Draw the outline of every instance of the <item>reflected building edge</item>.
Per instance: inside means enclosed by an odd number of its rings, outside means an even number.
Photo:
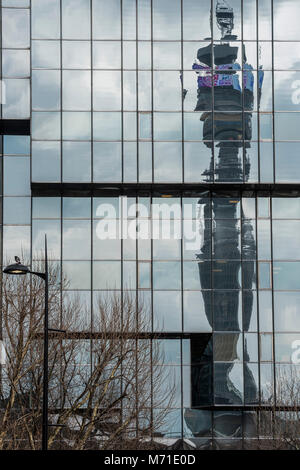
[[[252,135],[252,114],[254,103],[254,89],[255,83],[252,66],[247,63],[246,51],[243,44],[243,67],[237,62],[238,48],[233,44],[237,37],[231,34],[234,24],[234,10],[222,2],[218,2],[215,11],[217,23],[222,35],[220,42],[198,49],[197,56],[198,61],[192,65],[198,76],[198,100],[195,108],[195,112],[201,112],[200,120],[204,122],[203,129],[203,143],[211,149],[211,165],[203,174],[208,182],[248,182],[250,163],[246,150],[250,148]],[[255,271],[256,247],[251,222],[241,215],[241,235],[236,223],[238,201],[225,197],[214,198],[212,206],[212,264],[204,262],[211,249],[211,220],[204,219],[204,240],[200,253],[196,255],[199,262],[199,276],[207,319],[213,331],[224,332],[228,331],[240,332],[242,327],[246,333],[249,328],[253,306],[252,282]],[[244,401],[244,390],[236,386],[231,379],[236,362],[214,364],[213,347],[214,340],[212,336],[201,357],[201,367],[191,367],[191,399],[192,409],[185,409],[185,422],[195,436],[207,435],[209,431],[207,427],[206,412],[198,410],[193,413],[193,408],[212,405],[242,405]],[[236,413],[229,410],[218,413],[214,420],[214,428],[220,430],[216,437],[239,437],[241,430],[240,416],[236,420]],[[247,402],[253,404],[257,402],[258,392],[254,377],[246,362],[244,362],[243,373],[245,388],[247,383]],[[224,333],[222,337],[221,348],[231,360],[239,359],[237,349],[238,335]],[[239,280],[241,267],[241,252],[239,248],[240,234],[242,239],[243,253],[243,260],[248,261],[243,270],[242,287]],[[258,70],[258,99],[260,100],[263,78],[263,69]],[[198,352],[191,339],[191,363],[192,365]],[[243,327],[239,321],[239,308],[243,309]],[[239,306],[241,286],[243,290],[243,306]],[[247,360],[248,353],[245,345],[243,360]],[[214,139],[219,141],[214,150],[212,142]],[[198,204],[205,204],[205,200],[200,200]]]

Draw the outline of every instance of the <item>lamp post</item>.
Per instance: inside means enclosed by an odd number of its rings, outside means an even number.
[[[19,258],[16,255],[15,259],[16,263],[8,266],[3,270],[4,273],[12,275],[25,275],[29,273],[36,275],[45,281],[45,303],[44,326],[44,339],[43,362],[43,400],[42,423],[42,450],[48,450],[48,335],[49,331],[48,322],[48,270],[47,245],[47,237],[45,234],[45,272],[43,273],[31,271],[28,266],[22,265]],[[57,330],[49,329],[52,331],[60,331],[62,330]]]

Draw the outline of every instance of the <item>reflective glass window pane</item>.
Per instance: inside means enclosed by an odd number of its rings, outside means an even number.
[[[91,75],[89,71],[78,71],[64,70],[63,73],[63,95],[63,103],[62,105],[64,110],[91,110]]]
[[[275,330],[280,332],[281,331],[286,331],[290,332],[295,331],[300,332],[300,292],[274,292],[274,312]]]
[[[184,331],[189,332],[210,332],[212,328],[211,294],[209,291],[204,291],[202,292],[198,291],[192,292],[184,292]]]
[[[181,24],[180,20],[181,16],[181,9],[180,0],[164,0],[164,2],[157,0],[153,0],[153,38],[157,40],[162,39],[176,40],[180,39],[181,33]]]
[[[283,221],[275,220],[273,222],[273,253],[274,259],[291,260],[298,259],[300,256],[299,250],[300,246],[299,230],[300,228],[300,220],[287,220]]]
[[[300,353],[296,351],[299,351],[300,341],[300,334],[275,334],[275,358],[276,362],[293,363],[300,360],[298,358]]]
[[[62,67],[67,69],[71,68],[72,69],[89,69],[91,66],[91,61],[90,42],[84,41],[62,41]]]
[[[243,404],[243,365],[236,363],[216,363],[214,369],[215,404]]]
[[[91,144],[86,142],[63,142],[63,181],[74,181],[85,181],[87,182],[91,180]]]
[[[136,110],[137,106],[136,99],[137,101],[136,90],[136,72],[130,71],[124,71],[123,74],[123,107],[125,110],[132,111]]]
[[[274,39],[279,40],[285,40],[292,39],[296,40],[300,39],[300,35],[298,27],[296,21],[292,20],[300,15],[300,6],[298,0],[274,0]],[[288,28],[284,26],[288,24]]]
[[[10,156],[8,157],[4,157],[4,172],[5,176],[4,181],[4,195],[9,196],[23,196],[30,195],[30,161],[28,157],[14,157]]]
[[[121,69],[121,41],[93,41],[93,68],[112,69]]]
[[[270,265],[270,263],[259,262],[259,287],[262,289],[267,289],[271,288]]]
[[[271,40],[272,38],[272,23],[270,19],[272,15],[272,0],[260,0],[259,4],[258,5],[258,36],[260,40]]]
[[[87,197],[83,198],[77,197],[63,197],[63,218],[90,218],[91,214],[91,200]]]
[[[300,42],[274,42],[274,66],[275,70],[299,70],[300,66],[298,59],[300,50]],[[287,28],[283,28],[285,32]]]
[[[205,145],[201,142],[184,142],[184,178],[185,182],[205,182],[211,179],[211,176],[206,174],[206,170],[209,168],[212,157],[211,150]]]
[[[148,111],[152,109],[151,96],[152,96],[151,89],[152,81],[151,72],[149,71],[142,71],[138,72],[138,109],[142,111]]]
[[[2,0],[2,7],[19,7],[17,8],[24,7],[29,7],[30,5],[30,0]]]
[[[93,0],[93,39],[120,39],[121,35],[120,6],[120,0],[111,0],[109,3],[105,0]]]
[[[123,280],[122,278],[123,289],[136,289],[136,262],[134,261],[124,261],[123,264]]]
[[[104,220],[94,222],[93,243],[93,258],[102,260],[111,259],[121,259],[121,241],[119,238],[119,224],[115,218],[110,220],[104,219]]]
[[[181,275],[180,262],[153,262],[153,289],[180,289],[181,283]]]
[[[154,71],[153,74],[154,103],[154,110],[161,111],[180,111],[182,102],[181,91],[181,85],[180,81],[178,77],[178,72],[172,71],[160,71],[158,72]]]
[[[30,224],[30,220],[31,206],[30,198],[26,197],[3,197],[3,224],[22,224],[20,225]]]
[[[199,270],[199,264],[196,262],[184,262],[183,265],[183,288],[186,290],[197,290],[201,289],[200,275]]]
[[[300,290],[300,262],[274,262],[273,267],[274,289],[279,290]]]
[[[32,105],[33,109],[38,110],[48,110],[48,111],[60,109],[60,72],[52,70],[34,70],[32,73]]]
[[[174,69],[176,70],[181,69],[181,46],[179,42],[153,42],[153,69]]]
[[[244,361],[249,362],[258,362],[258,347],[257,334],[255,333],[246,333],[244,336]]]
[[[94,181],[121,181],[121,144],[118,142],[111,142],[99,143],[95,142],[93,149],[93,177]]]
[[[121,140],[121,113],[115,112],[105,112],[107,113],[99,112],[95,112],[93,115],[93,133],[95,140],[105,140],[103,141],[112,140]]]
[[[17,253],[29,262],[30,256],[30,226],[3,226],[3,264],[5,265],[12,264]]]
[[[268,361],[268,362],[273,360],[273,335],[271,334],[267,334],[263,333],[265,334],[260,334],[259,338],[260,340],[260,360],[263,361]]]
[[[56,68],[60,68],[60,42],[52,40],[53,41],[42,40],[44,41],[36,40],[32,40],[32,68],[50,68],[54,69]]]
[[[32,218],[49,218],[51,219],[60,218],[60,212],[61,199],[58,197],[32,197]]]
[[[271,259],[271,231],[270,220],[258,220],[257,223],[257,243],[258,259]]]
[[[243,38],[246,39],[252,39],[256,38],[256,13],[257,15],[256,7],[256,3],[251,0],[243,0]]]
[[[2,71],[3,77],[11,77],[24,78],[30,76],[30,59],[29,50],[2,50]]]
[[[300,146],[299,142],[275,142],[276,170],[276,181],[280,183],[287,182],[299,182],[300,156]]]
[[[137,146],[135,142],[124,142],[123,147],[123,154],[124,176],[124,182],[133,182],[137,181]]]
[[[21,9],[10,9],[2,8],[2,48],[28,48],[30,43],[29,34],[30,23],[29,18],[29,10]]]
[[[91,226],[89,221],[83,220],[65,220],[63,223],[63,259],[71,260],[74,259],[89,259],[91,255]]]
[[[140,262],[138,265],[138,287],[142,289],[145,288],[150,288],[151,286],[151,265],[150,263]]]
[[[63,140],[90,140],[91,134],[91,114],[88,112],[63,112]]]
[[[231,362],[236,361],[240,362],[243,361],[243,348],[242,335],[237,333],[225,333],[227,334],[216,333],[214,336],[214,361]]]
[[[180,182],[182,179],[182,150],[181,143],[164,143],[160,142],[154,144],[154,177],[156,182],[170,181],[175,182]]]
[[[202,0],[200,3],[196,0],[183,0],[183,39],[186,40],[190,39],[195,40],[203,39],[211,35],[210,24],[210,20],[211,0]],[[199,32],[201,32],[201,36],[199,36]]]
[[[259,325],[260,331],[265,332],[270,332],[273,330],[272,321],[272,292],[270,291],[259,291]]]
[[[260,364],[260,376],[261,398],[261,403],[265,403],[268,404],[274,396],[274,374],[273,365],[269,364]]]
[[[32,16],[32,37],[39,39],[60,39],[60,0],[43,0],[42,2],[39,0],[32,0],[31,4]]]
[[[272,197],[272,214],[274,219],[295,219],[300,218],[300,198],[296,197],[288,198],[280,198]]]
[[[300,111],[299,103],[300,105],[299,94],[300,72],[289,71],[291,72],[276,71],[274,74],[274,101],[275,111]]]
[[[151,69],[151,42],[149,41],[145,41],[141,42],[142,41],[138,42],[138,68],[141,69]]]
[[[138,0],[137,4],[138,6],[138,11],[137,9],[138,17],[138,39],[143,40],[152,38],[151,37],[151,3],[147,0]]]
[[[90,0],[62,0],[62,37],[65,39],[90,39]]]
[[[181,293],[179,292],[162,291],[160,292],[157,291],[153,293],[153,303],[154,325],[154,329],[157,331],[181,331]]]
[[[182,117],[181,113],[154,113],[154,140],[160,140],[177,141],[182,139]]]
[[[52,142],[32,141],[32,175],[33,181],[49,182],[54,181],[60,181],[61,176],[60,161],[60,142]]]
[[[29,155],[30,153],[30,138],[29,136],[7,135],[3,138],[4,144],[4,151],[3,149],[4,154],[9,155]]]
[[[32,112],[32,138],[39,140],[39,139],[44,140],[44,139],[49,140],[56,140],[60,139],[60,112]]]
[[[54,259],[58,260],[61,256],[61,224],[60,220],[33,220],[32,225],[32,250],[34,259],[43,259],[44,257],[45,234],[47,234],[47,241],[48,255],[50,259]]]
[[[93,263],[93,289],[120,289],[121,285],[121,263],[118,261],[97,261]]]
[[[136,63],[137,65],[137,57],[136,42],[130,41],[123,41],[123,68],[126,69],[135,69],[137,68]]]
[[[64,261],[62,269],[63,269],[63,274],[68,282],[68,289],[90,289],[91,285],[91,270],[90,261],[80,261]]]
[[[95,71],[93,77],[93,82],[94,86],[93,91],[93,104],[95,110],[119,110],[121,107],[121,90],[120,86],[121,82],[121,75],[119,71]]]
[[[5,89],[5,103],[2,104],[2,108],[3,118],[8,119],[26,119],[30,117],[30,84],[28,79],[4,79]]]

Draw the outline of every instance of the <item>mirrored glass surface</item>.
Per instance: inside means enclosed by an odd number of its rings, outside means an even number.
[[[31,4],[32,16],[32,34],[33,38],[38,39],[60,39],[60,0],[45,0],[42,2],[39,0],[32,0]]]
[[[55,69],[60,68],[60,42],[53,40],[49,41],[45,40],[33,40],[31,48],[32,54],[32,68],[44,68]]]
[[[120,289],[121,285],[121,263],[118,261],[94,261],[93,264],[93,289]]]
[[[90,140],[91,134],[91,113],[87,112],[62,112],[63,126],[63,140]],[[85,105],[90,106],[90,102],[90,98],[88,98],[89,104],[85,103]]]
[[[91,66],[91,61],[90,42],[84,41],[77,41],[62,41],[62,67],[68,69],[89,69]]]
[[[121,39],[121,27],[120,14],[121,16],[120,0],[112,0],[108,3],[104,0],[93,0],[93,24],[92,28],[93,34],[93,39]]]
[[[34,110],[41,110],[54,111],[60,109],[60,72],[52,70],[34,70],[32,73],[32,106]]]
[[[62,77],[62,99],[63,97],[62,105],[64,110],[70,110],[85,111],[91,109],[91,75],[89,71],[78,71],[64,70]]]
[[[47,234],[47,243],[48,253],[49,259],[59,260],[61,256],[61,224],[60,220],[34,220],[32,223],[32,249],[33,259],[43,259],[44,255],[45,233]]]
[[[163,3],[158,0],[153,0],[152,6],[153,10],[153,39],[158,40],[163,40],[161,39],[170,40],[176,40],[180,39],[181,33],[180,13],[181,7],[180,0],[165,0]]]
[[[63,274],[67,281],[68,281],[68,285],[69,289],[80,289],[78,290],[87,289],[91,289],[91,265],[90,261],[80,261],[64,261],[62,266]]]
[[[28,50],[2,50],[2,73],[3,77],[7,77],[11,78],[13,77],[20,78],[24,78],[29,77],[30,73],[30,55]]]
[[[93,146],[93,181],[120,181],[122,173],[121,172],[121,144],[118,142],[104,142],[106,143],[95,142]]]
[[[91,226],[90,222],[81,220],[65,220],[63,223],[63,245],[62,247],[63,259],[67,260],[78,259],[90,259],[91,255]]]
[[[90,0],[62,0],[62,37],[65,39],[90,39]]]
[[[29,10],[23,9],[10,9],[2,8],[2,47],[7,48],[28,48],[30,41],[30,35],[29,31],[30,27],[30,21]]]
[[[87,142],[63,142],[63,173],[62,180],[68,182],[72,182],[78,181],[87,182],[91,180],[91,144]]]
[[[157,331],[181,331],[181,293],[172,291],[155,291],[153,294],[153,313],[154,329]]]
[[[60,181],[61,176],[60,159],[60,153],[61,151],[59,142],[33,141],[32,146],[32,175],[33,181],[44,181],[42,182]]]

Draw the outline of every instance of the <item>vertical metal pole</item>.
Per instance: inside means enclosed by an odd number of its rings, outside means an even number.
[[[44,350],[43,373],[43,403],[42,426],[42,450],[48,450],[48,270],[47,247],[47,237],[45,234],[45,304],[44,327]]]

